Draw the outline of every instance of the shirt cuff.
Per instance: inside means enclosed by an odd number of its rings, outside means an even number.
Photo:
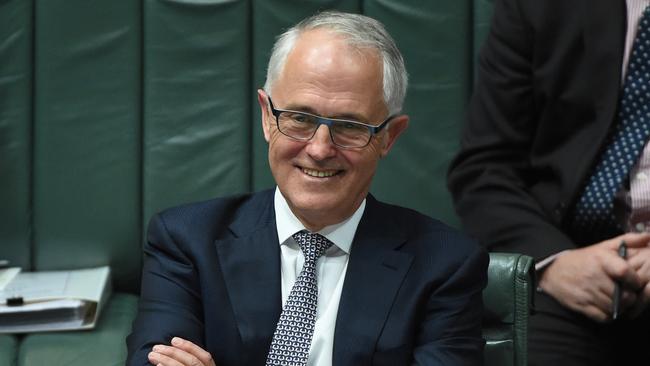
[[[540,261],[535,264],[535,268],[536,272],[539,272],[543,270],[547,267],[560,255],[566,252],[567,251],[561,251],[561,252],[551,255]]]
[[[541,278],[540,274],[559,256],[566,252],[568,250],[566,250],[551,255],[540,261],[535,264],[536,277],[537,279]],[[538,285],[537,285],[536,289],[539,293],[543,292],[542,288]]]

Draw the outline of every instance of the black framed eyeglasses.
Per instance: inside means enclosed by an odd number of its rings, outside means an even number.
[[[278,109],[274,107],[270,97],[267,96],[272,113],[276,119],[278,130],[284,135],[296,140],[307,141],[313,138],[318,128],[322,125],[328,126],[330,137],[334,145],[344,148],[362,148],[368,145],[372,137],[382,130],[394,116],[390,116],[380,124],[376,126],[351,120],[327,118],[304,112],[290,110]]]

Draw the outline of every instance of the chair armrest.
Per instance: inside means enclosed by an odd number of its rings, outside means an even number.
[[[484,308],[483,327],[483,334],[486,341],[485,358],[485,366],[493,365],[504,366],[510,365],[523,366],[527,365],[527,340],[528,318],[534,310],[534,292],[535,282],[534,261],[532,257],[515,253],[490,253],[490,261],[488,271],[488,284],[483,293]]]

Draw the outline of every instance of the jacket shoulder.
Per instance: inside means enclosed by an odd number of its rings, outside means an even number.
[[[189,231],[196,233],[203,233],[215,239],[228,235],[229,229],[233,223],[245,221],[244,226],[257,224],[273,220],[273,190],[255,193],[241,194],[184,204],[166,209],[157,214],[151,219],[150,226],[157,220],[161,222],[169,233],[183,233]]]

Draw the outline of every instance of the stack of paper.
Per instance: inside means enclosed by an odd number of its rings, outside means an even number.
[[[0,291],[2,291],[15,277],[21,270],[21,268],[19,267],[11,267],[9,268],[4,268],[0,269]]]
[[[15,333],[93,328],[99,315],[100,311],[110,292],[110,267],[99,267],[99,268],[64,271],[34,272],[21,272],[0,291],[0,333]]]

